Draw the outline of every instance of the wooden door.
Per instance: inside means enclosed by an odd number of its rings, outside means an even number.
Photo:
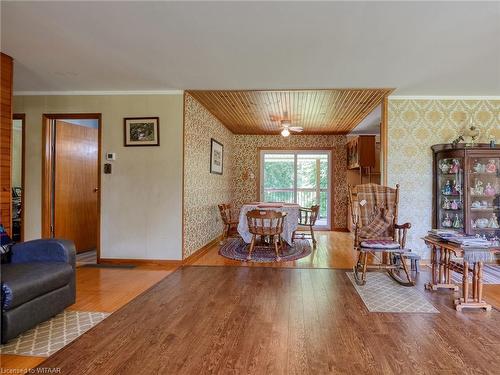
[[[12,69],[13,65],[12,58],[2,53],[1,52],[0,69],[1,82],[0,85],[0,224],[3,224],[7,232],[11,236],[12,206],[11,200],[12,194],[11,189],[12,137]]]
[[[96,249],[97,245],[98,221],[98,129],[90,127],[77,125],[57,120],[55,126],[55,133],[54,194],[53,220],[54,230],[54,237],[68,239],[74,241],[78,252]]]

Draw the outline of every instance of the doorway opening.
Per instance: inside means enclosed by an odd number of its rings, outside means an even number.
[[[43,124],[43,151],[42,190],[42,237],[47,238],[61,238],[72,240],[75,244],[77,253],[96,252],[96,263],[100,260],[100,177],[101,133],[101,114],[45,114]]]
[[[260,200],[267,202],[277,202],[296,203],[303,207],[309,207],[316,204],[320,205],[320,212],[315,228],[320,229],[331,229],[331,150],[260,150]]]
[[[25,170],[25,114],[13,114],[12,126],[11,169],[12,191],[12,240],[15,242],[22,242],[24,239],[24,202],[25,198],[24,189],[25,184],[24,180]]]

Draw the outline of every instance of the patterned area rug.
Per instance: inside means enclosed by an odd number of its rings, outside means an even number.
[[[500,284],[500,265],[490,265],[486,264],[483,268],[483,284]],[[451,276],[452,282],[461,285],[462,283],[462,273],[452,272]],[[472,282],[472,273],[469,273],[468,277],[471,284]]]
[[[99,312],[95,312],[73,311],[67,310],[62,313],[45,322],[41,323],[34,328],[9,341],[7,344],[0,346],[0,353],[30,356],[48,357],[68,344],[110,315],[109,313]]]
[[[247,261],[248,251],[250,245],[245,243],[241,238],[230,238],[219,248],[219,254],[227,258],[240,261]],[[285,243],[285,247],[279,251],[281,258],[279,262],[284,262],[293,261],[307,256],[311,254],[311,246],[308,240],[300,239],[296,239],[293,247]],[[274,248],[264,246],[256,245],[253,250],[251,262],[257,262],[261,263],[268,262],[277,262]]]
[[[353,272],[345,272],[348,276],[367,308],[371,312],[402,313],[439,313],[439,311],[420,293],[416,287],[405,287],[398,284],[385,273],[379,272],[371,272],[367,273],[367,277],[366,284],[362,286],[357,285],[354,280]]]

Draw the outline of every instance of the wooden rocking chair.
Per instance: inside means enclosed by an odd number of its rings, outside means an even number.
[[[399,184],[394,188],[387,187],[375,184],[363,184],[353,188],[349,185],[349,200],[353,224],[355,232],[354,247],[358,252],[358,260],[353,270],[356,283],[363,286],[366,282],[366,273],[368,269],[385,270],[395,281],[404,286],[414,286],[415,284],[411,277],[406,262],[405,255],[411,251],[405,248],[407,232],[412,224],[406,223],[401,225],[397,224],[399,195]],[[369,253],[373,256],[373,262],[369,265],[368,258]]]

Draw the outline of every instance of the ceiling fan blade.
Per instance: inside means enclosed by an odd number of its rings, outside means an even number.
[[[295,132],[302,132],[303,130],[303,128],[301,127],[295,126],[291,126],[293,127],[289,127],[289,130]]]

